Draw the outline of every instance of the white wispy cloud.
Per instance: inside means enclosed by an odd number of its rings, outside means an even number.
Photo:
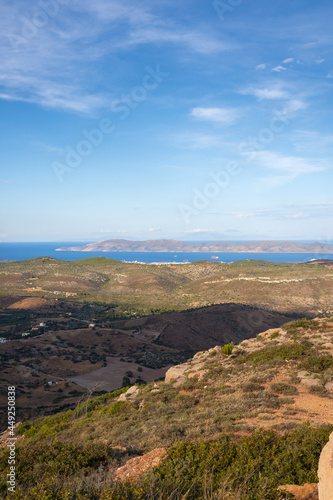
[[[210,233],[215,232],[214,230],[210,229],[206,229],[196,228],[198,229],[193,229],[185,231],[185,233],[194,234],[206,233]]]
[[[274,85],[264,87],[249,87],[240,91],[241,94],[246,95],[252,95],[256,97],[260,100],[266,100],[266,99],[270,100],[285,99],[289,98],[289,92],[285,90],[280,86]]]
[[[323,154],[325,153],[330,154],[332,153],[333,143],[333,134],[325,134],[321,132],[312,130],[295,130],[293,134],[293,144],[296,149],[301,150],[313,151],[315,154],[319,151]]]
[[[11,2],[3,0],[2,4],[0,49],[1,67],[0,78],[1,92],[0,99],[23,101],[51,108],[63,109],[92,114],[96,110],[109,106],[118,93],[122,91],[122,86],[118,76],[109,74],[106,85],[104,66],[108,57],[131,49],[140,44],[150,44],[156,48],[156,44],[171,44],[194,54],[208,54],[231,49],[231,44],[222,40],[222,36],[204,28],[193,28],[177,25],[175,19],[163,18],[153,2],[138,3],[132,0],[125,2],[118,0],[95,0],[91,2],[87,0],[73,0],[65,5],[55,2],[57,13],[51,16],[46,15],[37,2],[29,6],[22,0]],[[37,14],[47,16],[43,26],[35,26],[32,21]],[[105,90],[94,90],[103,86]]]
[[[278,171],[289,175],[296,176],[303,174],[310,174],[323,171],[330,167],[329,165],[319,160],[309,160],[301,157],[289,156],[283,156],[280,154],[268,151],[260,151],[256,153],[255,160],[256,163],[261,166],[268,169]]]
[[[191,112],[191,116],[199,120],[213,122],[227,125],[235,122],[238,116],[237,110],[230,108],[208,107],[194,107]]]
[[[285,59],[281,62],[284,64],[288,64],[294,62],[294,58],[288,58],[286,59]]]
[[[297,219],[304,218],[302,219],[307,218],[309,217],[309,214],[302,212],[298,212],[300,213],[290,214],[285,215],[286,219],[287,218]]]
[[[126,47],[143,44],[164,44],[168,43],[181,45],[195,52],[203,54],[209,54],[223,51],[231,49],[234,46],[227,42],[222,42],[209,34],[196,31],[187,31],[183,29],[171,28],[161,25],[160,26],[146,27],[141,27],[136,29],[131,32],[127,39],[120,42],[118,47]]]
[[[255,213],[253,212],[239,212],[232,214],[238,218],[245,218],[254,217],[255,215]]]
[[[283,115],[292,115],[299,111],[306,109],[312,101],[310,100],[325,89],[321,86],[299,85],[299,86],[292,82],[281,79],[277,82],[272,82],[271,80],[263,86],[248,86],[238,91],[240,94],[247,95],[251,95],[255,97],[260,101],[271,100],[280,100],[282,103],[279,113]]]
[[[272,172],[265,176],[258,178],[259,186],[266,189],[275,188],[289,183],[293,181],[300,175],[312,174],[322,172],[330,168],[331,166],[326,160],[311,160],[300,157],[292,156],[283,156],[283,155],[268,151],[258,151],[252,161],[258,166]]]
[[[280,65],[279,66],[272,68],[272,70],[270,71],[280,73],[287,70],[286,69],[286,68]]]
[[[223,141],[222,141],[220,136],[215,135],[211,134],[207,134],[192,132],[186,132],[165,136],[165,141],[172,144],[177,147],[193,150],[207,149],[208,148],[219,147],[223,145]]]
[[[161,231],[161,227],[157,227],[155,228],[149,228],[148,231],[151,232],[157,232]]]
[[[107,230],[103,229],[99,231],[99,233],[116,234],[124,234],[128,232],[125,230]]]
[[[295,130],[295,135],[296,133],[297,137],[303,139],[307,141],[311,141],[317,143],[321,140],[321,145],[324,144],[329,145],[333,145],[333,134],[323,134],[322,132],[311,130]]]
[[[141,23],[148,23],[154,21],[154,15],[147,9],[145,5],[136,3],[132,1],[122,2],[118,0],[108,0],[108,3],[103,0],[95,0],[92,2],[89,0],[72,0],[71,3],[75,9],[79,12],[83,10],[95,16],[101,23],[108,23],[111,21],[116,21],[123,20],[128,21],[134,24]]]
[[[305,101],[298,99],[290,99],[284,106],[281,112],[282,114],[286,115],[290,115],[294,113],[303,109],[306,109],[308,105]]]
[[[297,204],[282,204],[280,205],[262,209],[256,209],[249,211],[238,212],[220,213],[217,215],[226,215],[238,218],[265,218],[278,220],[289,219],[302,219],[322,217],[324,215],[330,216],[333,212],[333,203],[315,203],[301,204]]]
[[[87,76],[87,70],[97,56],[93,53],[90,43],[78,50],[78,41],[92,41],[98,32],[97,28],[92,26],[89,32],[88,24],[81,18],[81,27],[75,17],[69,23],[71,8],[58,5],[59,11],[55,17],[46,17],[46,25],[38,28],[30,21],[36,13],[42,12],[38,5],[32,6],[29,11],[24,3],[18,2],[4,6],[0,22],[0,28],[3,35],[0,40],[0,55],[2,62],[0,75],[1,99],[36,103],[43,106],[55,108],[63,108],[85,113],[105,104],[105,96],[90,92]],[[22,12],[26,13],[23,18]]]
[[[266,68],[267,65],[265,64],[261,64],[257,65],[255,69],[257,70],[261,70]]]

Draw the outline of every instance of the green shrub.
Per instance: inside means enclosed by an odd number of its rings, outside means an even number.
[[[122,455],[121,451],[112,450],[108,444],[96,443],[75,445],[68,443],[59,443],[56,439],[42,442],[34,442],[24,441],[17,446],[17,492],[14,498],[21,500],[163,500],[171,499],[178,500],[230,499],[249,500],[277,500],[282,497],[276,488],[282,484],[299,484],[317,482],[316,472],[320,453],[333,429],[332,425],[314,429],[307,425],[303,425],[287,432],[281,433],[271,430],[259,430],[247,436],[237,437],[231,434],[224,434],[218,439],[203,440],[192,442],[187,441],[176,444],[168,450],[168,457],[160,466],[135,482],[113,483],[110,474],[97,472],[100,466],[106,471],[110,465],[114,466],[119,465]],[[0,484],[4,492],[7,468],[8,452],[0,454]],[[180,435],[183,431],[183,424],[174,424],[171,431]],[[296,426],[295,422],[289,422],[288,427]]]
[[[243,392],[249,392],[260,391],[264,390],[264,387],[257,383],[252,382],[248,382],[243,384],[242,383],[241,389],[242,387]]]
[[[282,327],[283,329],[289,333],[295,332],[294,331],[299,328],[306,329],[317,330],[320,328],[320,324],[315,320],[309,320],[305,317],[300,320],[294,322],[288,323]]]
[[[311,343],[307,341],[302,341],[301,343],[295,342],[283,345],[270,347],[266,347],[255,352],[254,353],[242,355],[237,358],[236,362],[248,362],[252,364],[264,364],[269,366],[273,366],[276,364],[282,364],[287,359],[301,360],[311,354]]]
[[[117,401],[113,403],[108,407],[103,410],[103,412],[109,415],[115,415],[119,413],[120,411],[124,406],[127,407],[131,404],[130,403],[123,401]]]
[[[293,395],[297,393],[297,388],[292,385],[285,383],[279,382],[281,383],[275,383],[271,384],[271,390],[280,394],[289,395]]]
[[[234,346],[233,342],[228,343],[230,344],[225,344],[222,348],[222,352],[226,355],[228,356],[231,355],[234,348]]]
[[[209,492],[216,494],[207,498],[225,498],[248,500],[277,499],[281,496],[276,490],[280,484],[299,484],[317,482],[316,474],[319,456],[322,448],[327,441],[329,433],[333,426],[326,426],[319,429],[313,429],[308,426],[303,426],[279,436],[275,431],[260,430],[238,440],[225,436],[219,439],[193,443],[180,443],[168,451],[169,459],[163,464],[153,474],[163,485],[170,484],[178,485],[177,496],[173,497],[179,499],[184,498],[187,491],[186,499],[193,500],[206,498],[205,485],[209,485]],[[229,490],[229,495],[224,494]]]
[[[311,372],[317,373],[321,373],[326,370],[333,368],[333,356],[329,355],[312,355],[302,362],[300,366],[305,370]]]
[[[316,395],[323,397],[330,397],[328,392],[325,387],[321,386],[310,386],[309,388],[309,392]]]
[[[54,441],[30,443],[25,446],[18,446],[16,450],[17,455],[16,470],[18,480],[27,487],[37,484],[47,478],[52,478],[59,477],[63,479],[80,470],[83,471],[88,468],[97,468],[101,463],[105,465],[114,457],[114,453],[110,447],[105,444],[99,443],[91,443],[87,445],[75,445],[63,443],[53,440]],[[0,468],[3,469],[6,453],[0,458]]]
[[[25,439],[26,438],[28,438],[33,436],[37,434],[37,430],[36,428],[32,426],[33,427],[31,427],[24,432]]]

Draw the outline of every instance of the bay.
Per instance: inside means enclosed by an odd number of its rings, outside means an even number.
[[[173,262],[193,262],[203,260],[219,262],[233,262],[252,259],[257,260],[264,260],[277,263],[290,262],[306,262],[312,259],[319,259],[324,258],[329,259],[333,258],[333,254],[303,253],[233,253],[219,252],[215,253],[207,252],[180,252],[176,253],[170,252],[88,252],[56,251],[56,248],[82,245],[89,243],[80,241],[72,242],[45,242],[23,243],[0,243],[0,261],[18,261],[47,256],[60,260],[67,261],[72,261],[95,257],[103,257],[115,259],[120,261],[152,263]],[[215,260],[210,259],[214,256],[220,257]]]

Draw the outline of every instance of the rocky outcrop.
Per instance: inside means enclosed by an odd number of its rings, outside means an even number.
[[[117,400],[118,401],[128,401],[134,399],[138,394],[140,390],[138,386],[133,385],[124,393],[119,396]]]
[[[167,448],[157,448],[146,454],[145,455],[128,460],[125,465],[116,469],[113,474],[114,479],[121,482],[126,481],[134,481],[143,474],[152,468],[159,466],[162,461],[167,455]]]
[[[190,367],[186,362],[185,364],[177,365],[172,367],[166,372],[165,377],[165,382],[168,383],[176,382],[181,383],[185,382],[186,378],[186,373],[190,368]]]
[[[319,486],[318,484],[319,496],[319,500],[333,500],[333,433],[331,433],[329,441],[324,447],[320,456],[318,468]]]
[[[179,365],[173,366],[166,372],[165,377],[165,383],[172,383],[176,387],[181,385],[185,382],[187,377],[189,378],[196,377],[200,380],[206,372],[203,368],[207,359],[211,356],[222,352],[222,346],[217,346],[206,351],[195,354],[193,358],[187,362]]]
[[[311,484],[304,484],[303,486],[291,485],[284,485],[279,487],[277,491],[287,492],[293,495],[296,500],[318,500],[318,486],[315,482]]]

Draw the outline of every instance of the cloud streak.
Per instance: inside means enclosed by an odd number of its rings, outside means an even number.
[[[73,0],[66,5],[55,4],[59,6],[56,15],[47,15],[38,4],[32,5],[28,10],[26,2],[19,0],[15,2],[4,1],[0,26],[3,36],[0,40],[0,55],[2,62],[0,77],[1,92],[0,99],[13,100],[38,104],[45,107],[68,110],[80,113],[92,114],[97,110],[109,106],[122,87],[122,80],[115,74],[110,78],[109,71],[107,85],[104,80],[108,58],[117,58],[126,51],[132,50],[143,44],[149,44],[153,49],[158,45],[175,46],[193,54],[214,54],[231,48],[231,43],[221,41],[221,37],[208,32],[205,28],[194,30],[190,27],[180,26],[159,14],[155,15],[156,6],[150,3],[138,4],[132,1],[126,2],[97,0],[93,2]]]
[[[240,91],[241,94],[246,95],[251,95],[256,97],[260,100],[276,100],[285,99],[289,98],[290,93],[279,86],[273,85],[272,86],[268,86],[260,88],[261,87],[250,87],[246,89]]]
[[[311,160],[300,157],[290,156],[285,156],[269,151],[260,151],[256,153],[254,162],[260,167],[276,173],[258,178],[259,186],[265,189],[269,189],[276,188],[294,181],[298,176],[319,173],[329,169],[331,166],[327,161],[319,160]]]
[[[191,116],[199,120],[222,124],[227,125],[231,124],[235,122],[238,116],[237,110],[230,108],[206,107],[208,108],[202,107],[194,107],[191,112]]]
[[[299,157],[291,156],[283,156],[279,154],[267,151],[261,151],[256,153],[255,162],[265,168],[294,176],[305,174],[310,174],[324,171],[330,166],[320,161],[313,161]]]
[[[171,135],[165,138],[167,142],[172,144],[176,147],[192,150],[198,150],[219,147],[223,146],[223,142],[219,136],[212,134],[210,134],[191,132],[178,133],[180,134]]]

